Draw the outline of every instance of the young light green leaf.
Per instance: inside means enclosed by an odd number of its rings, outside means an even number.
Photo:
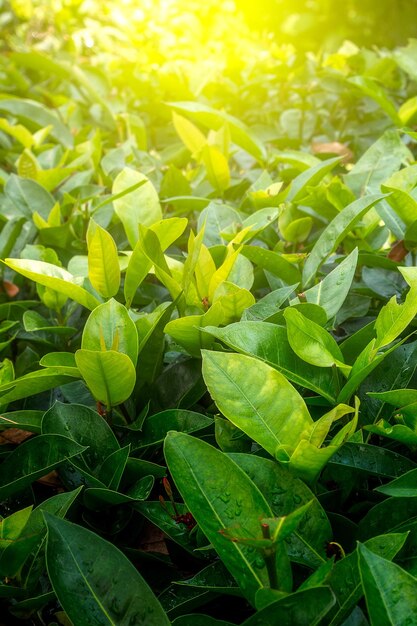
[[[236,426],[242,430],[273,455],[278,447],[283,448],[290,456],[304,432],[309,431],[313,423],[303,399],[282,374],[259,360],[239,354],[231,354],[203,350],[203,376],[209,391],[221,412]]]
[[[82,337],[82,348],[88,350],[104,351],[113,350],[128,355],[135,367],[137,361],[139,348],[138,341],[138,333],[135,324],[129,315],[125,306],[111,298],[109,301],[97,307],[90,314],[85,324]]]
[[[111,235],[103,228],[92,220],[90,220],[87,232],[88,256],[88,274],[91,284],[103,298],[109,298],[115,295],[118,291],[120,284],[120,270],[116,245]]]
[[[289,307],[284,311],[284,315],[287,325],[288,340],[292,348],[297,355],[306,362],[319,367],[331,367],[336,364],[343,369],[350,369],[344,364],[342,353],[336,342],[330,334],[330,333],[314,322],[305,317],[293,307]]]
[[[343,304],[349,292],[356,268],[358,257],[358,250],[356,247],[337,267],[328,274],[316,285],[304,291],[304,296],[307,302],[314,303],[320,305],[326,312],[328,320],[332,320],[336,315]]]
[[[85,289],[75,282],[76,280],[72,274],[64,269],[55,265],[41,261],[21,259],[7,258],[3,262],[13,270],[38,284],[56,291],[66,296],[90,310],[94,309],[101,302]]]
[[[76,351],[75,356],[76,362],[80,372],[95,399],[105,405],[108,409],[123,402],[128,399],[132,392],[136,381],[136,375],[135,368],[130,358],[125,354],[111,350],[103,352],[92,350],[81,349]]]
[[[191,122],[186,118],[173,111],[172,114],[173,122],[176,132],[184,144],[193,156],[198,156],[202,149],[207,144],[207,140],[203,133]]]
[[[414,318],[417,313],[417,273],[416,268],[399,268],[402,274],[411,287],[403,304],[398,304],[394,295],[385,306],[380,311],[375,323],[375,329],[377,337],[374,347],[375,351],[389,344],[397,338],[407,327]]]
[[[119,194],[127,188],[132,186],[144,180],[148,181],[133,191],[114,200],[113,203],[115,211],[123,225],[131,247],[134,248],[139,238],[139,224],[150,226],[162,218],[162,213],[157,192],[152,184],[145,175],[130,168],[126,167],[119,173],[114,181],[112,191],[113,194]]]
[[[305,288],[309,286],[320,266],[339,245],[345,237],[360,219],[377,203],[386,196],[382,194],[370,194],[353,202],[343,209],[329,224],[324,230],[319,237],[308,257],[304,265],[302,281]]]
[[[327,399],[332,403],[334,402],[334,378],[332,372],[327,368],[311,366],[297,356],[291,348],[288,341],[286,328],[269,322],[241,321],[222,328],[208,326],[204,328],[204,333],[209,333],[237,352],[256,357],[280,371],[289,381],[311,390]]]

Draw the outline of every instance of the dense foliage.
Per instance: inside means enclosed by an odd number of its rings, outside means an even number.
[[[272,38],[260,41],[230,1],[218,12],[213,1],[199,17],[177,2],[122,3],[64,2],[53,4],[17,1],[3,4],[4,36],[0,61],[0,431],[0,621],[9,624],[53,625],[244,626],[375,626],[417,624],[417,341],[415,336],[417,308],[417,40],[395,49],[361,49],[349,41],[336,51],[305,54]]]

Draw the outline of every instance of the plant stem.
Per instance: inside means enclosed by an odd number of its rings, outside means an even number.
[[[276,566],[276,551],[275,547],[263,549],[263,555],[268,574],[270,586],[271,589],[278,589],[278,580]],[[268,524],[262,524],[262,532],[263,538],[267,539],[271,539],[270,532],[270,528]]]

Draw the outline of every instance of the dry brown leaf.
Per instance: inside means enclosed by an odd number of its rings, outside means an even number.
[[[170,554],[169,553],[165,541],[165,534],[159,528],[154,525],[150,523],[146,523],[142,533],[139,548],[146,552],[154,552],[166,555]]]
[[[346,145],[339,142],[313,142],[311,147],[313,154],[330,154],[339,156],[343,157],[342,163],[344,164],[351,163],[353,159],[353,153]]]
[[[57,472],[54,470],[37,480],[37,482],[47,486],[52,487],[57,490],[59,491],[63,491],[63,488],[62,483]]]
[[[7,295],[11,298],[15,297],[19,292],[20,291],[18,286],[11,282],[7,280],[3,280],[2,284],[3,288]]]
[[[392,261],[399,262],[403,261],[407,254],[408,254],[408,250],[405,248],[404,241],[400,240],[393,245],[389,253],[388,254],[388,258],[392,260]]]
[[[0,445],[11,444],[19,444],[31,437],[34,434],[31,432],[16,428],[10,428],[1,432],[0,437]]]

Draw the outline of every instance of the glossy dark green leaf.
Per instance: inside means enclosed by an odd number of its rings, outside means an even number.
[[[208,615],[194,613],[189,615],[184,615],[177,618],[172,622],[174,626],[233,626],[232,622],[227,622],[223,620],[219,620],[212,617]]]
[[[376,535],[381,535],[384,533],[406,531],[417,520],[417,502],[415,498],[401,497],[390,497],[372,507],[359,523],[358,538],[362,541]]]
[[[22,410],[18,411],[4,412],[0,417],[0,429],[19,428],[38,434],[41,432],[41,424],[43,416],[43,411],[33,410]]]
[[[192,588],[182,587],[175,585],[171,585],[162,591],[158,598],[169,619],[174,618],[182,614],[199,608],[203,605],[216,598],[216,594],[210,591]]]
[[[399,454],[381,447],[375,446],[368,444],[347,442],[335,454],[330,461],[330,465],[342,466],[359,470],[374,475],[395,478],[415,467],[415,463],[410,459]]]
[[[140,432],[128,438],[134,450],[157,445],[162,443],[166,435],[169,430],[175,430],[181,432],[192,433],[207,428],[213,424],[213,420],[197,412],[180,409],[171,409],[147,417]]]
[[[30,590],[38,584],[39,577],[43,574],[45,568],[44,545],[46,534],[46,527],[44,521],[43,512],[48,512],[59,517],[65,517],[81,492],[81,487],[73,491],[57,494],[47,499],[34,509],[24,530],[16,541],[5,550],[0,559],[0,570],[3,576],[14,577],[18,574],[22,585]]]
[[[358,548],[359,554],[359,567],[368,610],[372,626],[411,625],[416,623],[417,601],[417,580],[399,566],[375,554],[361,543]]]
[[[149,495],[154,483],[154,476],[145,476],[130,490],[128,494],[121,493],[110,489],[98,488],[87,488],[84,492],[84,501],[87,507],[93,510],[97,510],[105,509],[110,506],[116,506],[122,504],[132,504],[139,501],[145,500]]]
[[[324,623],[334,626],[342,623],[348,616],[363,595],[363,590],[360,577],[358,559],[358,549],[355,550],[335,563],[325,583],[330,586],[336,598],[336,603]],[[375,554],[379,555],[385,559],[392,560],[401,549],[405,542],[407,537],[407,533],[395,534],[394,533],[373,537],[366,542],[366,546]]]
[[[149,626],[162,626],[170,623],[153,593],[139,573],[126,557],[117,548],[94,533],[82,527],[49,515],[44,515],[48,530],[47,549],[46,553],[48,574],[55,592],[68,617],[78,626],[138,626],[142,624]]]
[[[322,620],[334,604],[335,600],[334,596],[329,587],[317,587],[315,588],[299,591],[277,601],[267,606],[245,621],[242,626],[293,626],[296,624],[300,626],[319,626],[322,622]]]
[[[108,456],[119,449],[119,444],[111,429],[104,419],[95,411],[83,405],[56,403],[44,415],[42,423],[42,434],[58,434],[69,438],[88,449],[81,455],[86,464],[94,473]]]
[[[325,560],[325,546],[331,537],[331,527],[325,511],[304,482],[294,476],[285,468],[271,460],[248,454],[233,453],[229,455],[253,481],[269,503],[275,516],[284,516],[293,511],[301,505],[313,500],[309,513],[286,542],[290,559],[313,568],[322,564]]]
[[[1,466],[2,470],[0,481],[0,500],[4,500],[11,495],[20,491],[39,478],[47,474],[70,458],[84,452],[86,448],[67,437],[56,434],[43,434],[30,439],[19,445],[6,459]]]
[[[385,485],[376,488],[375,490],[380,492],[387,496],[398,497],[413,497],[417,496],[417,468],[407,472],[394,480]]]
[[[204,442],[186,434],[170,432],[165,441],[164,451],[171,474],[188,507],[202,530],[212,544],[248,599],[253,602],[255,593],[258,588],[268,585],[268,577],[264,561],[253,549],[230,541],[218,531],[237,525],[250,537],[259,535],[261,517],[272,517],[272,512],[262,494],[242,470],[229,458],[221,452]],[[213,470],[217,478],[213,482]]]
[[[122,448],[115,450],[106,458],[104,460],[99,470],[98,475],[99,480],[111,490],[117,491],[130,453],[130,447],[129,445]]]
[[[194,551],[196,547],[196,543],[194,537],[190,536],[190,531],[186,525],[176,520],[177,515],[175,510],[171,503],[167,502],[163,504],[159,501],[149,501],[136,503],[133,508],[138,511],[152,523],[163,531],[168,537],[195,556],[203,559],[207,556],[202,552],[198,553]],[[176,503],[176,509],[179,515],[190,512],[186,505]]]
[[[220,560],[218,560],[207,566],[196,574],[191,578],[185,580],[175,581],[175,584],[201,588],[229,595],[241,596],[242,594],[235,581],[223,564]]]

